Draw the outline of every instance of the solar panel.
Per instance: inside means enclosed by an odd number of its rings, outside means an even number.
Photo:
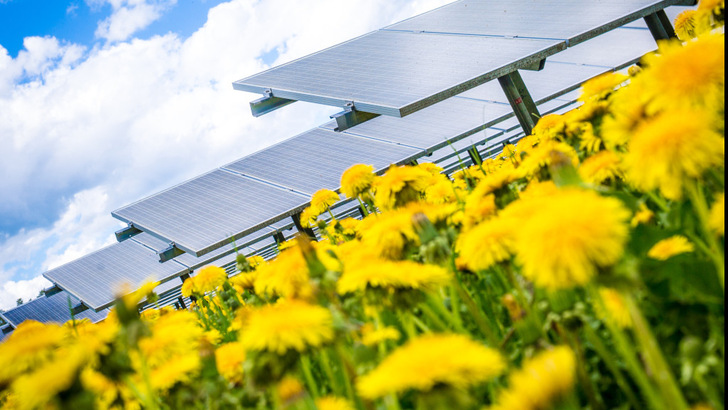
[[[623,28],[617,29],[588,41],[581,46],[572,47],[554,56],[549,60],[584,65],[590,65],[608,67],[613,67],[621,63],[632,63],[638,61],[641,56],[656,49],[657,45],[649,30]]]
[[[308,200],[308,196],[218,169],[132,204],[114,211],[113,216],[126,222],[131,222],[140,229],[174,243],[179,248],[195,256],[199,256],[225,245],[231,244],[231,239],[239,239],[295,212]]]
[[[565,48],[563,41],[495,38],[462,35],[442,35],[389,31],[377,31],[295,61],[238,81],[233,84],[235,89],[262,93],[269,88],[276,97],[340,106],[352,101],[359,111],[402,117],[449,97],[515,70],[529,65]]]
[[[342,173],[351,166],[358,163],[371,164],[376,169],[386,169],[390,164],[404,161],[422,155],[421,150],[338,133],[320,128],[316,128],[222,167],[226,169],[274,183],[296,191],[311,195],[318,190],[323,188],[335,190],[339,188]]]
[[[187,267],[174,261],[167,263],[159,263],[156,252],[133,241],[126,241],[108,246],[81,258],[44,273],[43,276],[96,311],[109,307],[113,303],[116,292],[122,284],[128,284],[130,288],[135,288],[141,285],[149,279],[157,280],[181,275],[187,271]]]
[[[232,83],[235,89],[260,93],[269,96],[267,100],[284,99],[258,112],[262,114],[296,100],[339,106],[350,104],[358,111],[402,117],[449,97],[522,68],[531,67],[535,63],[566,48],[643,17],[650,16],[670,5],[692,3],[687,0],[622,0],[618,1],[536,0],[517,0],[506,2],[482,0],[462,0],[308,56]]]
[[[570,0],[519,0],[499,1],[477,0],[462,0],[384,28],[387,30],[397,30],[421,32],[466,34],[484,36],[506,36],[524,38],[557,39],[566,41],[572,46],[610,30],[646,16],[671,5],[686,2],[678,0],[665,1],[641,0],[586,1]]]
[[[26,320],[33,320],[44,323],[53,322],[64,323],[72,319],[70,308],[79,304],[79,300],[71,295],[67,292],[62,291],[49,296],[41,296],[5,312],[1,314],[14,328]],[[98,312],[88,309],[74,315],[76,320],[87,319],[94,323],[104,319],[108,314],[108,310],[103,310]]]

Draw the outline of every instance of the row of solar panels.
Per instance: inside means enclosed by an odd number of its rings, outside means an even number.
[[[499,142],[518,137],[519,124],[504,93],[496,82],[490,82],[401,118],[380,116],[342,132],[336,132],[337,122],[331,122],[113,212],[113,216],[134,225],[130,232],[143,231],[128,240],[109,246],[80,259],[45,273],[45,277],[95,311],[102,311],[113,303],[115,286],[124,281],[135,287],[151,276],[163,282],[159,289],[165,302],[177,300],[181,283],[173,278],[191,274],[200,267],[212,263],[234,267],[234,253],[274,255],[275,251],[273,236],[292,227],[294,223],[282,221],[304,209],[312,192],[322,188],[337,189],[342,171],[356,163],[370,163],[381,172],[391,163],[402,164],[417,159],[442,163],[448,171],[458,167],[456,150],[464,151],[473,142],[486,144],[485,151],[495,148]],[[616,29],[551,57],[541,71],[523,71],[523,78],[541,112],[546,112],[567,106],[569,98],[558,98],[578,87],[582,82],[601,73],[618,69],[637,61],[641,55],[655,48],[655,42],[646,24],[635,21],[622,28]],[[594,35],[615,24],[633,20],[677,1],[619,1],[618,15],[628,6],[638,10],[614,20],[607,16],[599,21],[610,21],[592,29]],[[170,243],[173,249],[186,252],[165,263],[159,263],[157,255],[170,249]],[[433,14],[429,13],[382,30],[395,32],[416,19]],[[477,6],[484,2],[461,1],[453,4],[459,7]],[[557,7],[577,7],[573,1],[552,2]],[[377,90],[377,84],[361,84],[362,90]],[[361,58],[352,55],[339,62],[339,67],[349,65],[347,58]],[[447,6],[431,13],[451,13]],[[478,59],[478,48],[470,50],[471,57]],[[680,8],[670,8],[668,15],[675,16]],[[358,52],[363,55],[374,52],[366,48]]]

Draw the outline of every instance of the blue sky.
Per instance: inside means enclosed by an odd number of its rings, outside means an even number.
[[[113,232],[124,225],[110,216],[113,210],[321,124],[338,109],[299,102],[258,119],[251,116],[248,103],[259,96],[231,89],[234,81],[444,4],[447,0],[368,0],[360,3],[335,0],[0,0],[0,198],[0,309],[12,307],[16,299],[35,296],[47,283],[40,274],[114,242]]]

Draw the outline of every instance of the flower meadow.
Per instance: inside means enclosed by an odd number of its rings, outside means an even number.
[[[62,408],[363,409],[724,409],[724,2],[703,0],[695,11],[684,12],[675,22],[680,41],[663,42],[627,74],[609,73],[584,83],[578,110],[541,117],[532,134],[505,146],[499,155],[445,176],[437,165],[392,166],[379,177],[368,164],[353,165],[341,177],[341,193],[319,190],[301,217],[303,225],[318,231],[320,241],[303,235],[281,244],[273,260],[237,255],[238,273],[230,278],[221,267],[206,267],[185,282],[181,291],[195,300],[189,309],[158,308],[138,312],[137,305],[145,298],[154,302],[154,281],[118,299],[108,318],[97,324],[74,320],[63,324],[22,323],[0,347],[0,405],[4,409]],[[337,220],[329,209],[344,196],[359,202],[363,218]]]

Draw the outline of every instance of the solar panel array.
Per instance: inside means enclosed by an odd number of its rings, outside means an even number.
[[[655,13],[670,5],[689,3],[684,0],[633,0],[599,1],[559,0],[550,1],[520,0],[506,2],[483,0],[461,0],[456,2],[294,61],[234,82],[234,89],[266,94],[278,98],[305,101],[342,107],[351,102],[358,111],[402,117],[491,80],[529,66],[558,52],[630,22]]]
[[[319,99],[321,84],[327,83],[339,102],[355,100],[360,110],[359,97],[387,109],[379,113],[407,117],[380,116],[338,133],[333,121],[115,211],[111,214],[144,232],[45,273],[44,276],[94,310],[102,310],[113,304],[115,287],[124,282],[136,287],[152,275],[163,282],[157,289],[162,304],[180,302],[180,277],[213,262],[234,274],[236,252],[272,257],[278,250],[273,235],[282,232],[284,239],[293,236],[293,222],[289,217],[305,208],[312,193],[321,188],[338,189],[341,172],[356,163],[369,163],[381,172],[391,163],[402,164],[416,159],[438,163],[449,173],[468,162],[467,150],[475,145],[483,157],[495,154],[503,143],[516,141],[524,135],[502,88],[495,81],[471,88],[484,80],[482,67],[494,67],[488,73],[502,75],[505,61],[519,56],[521,65],[534,55],[553,52],[593,36],[607,29],[679,1],[649,1],[579,2],[556,0],[550,8],[575,7],[590,17],[576,25],[550,24],[525,29],[515,38],[505,38],[511,34],[489,34],[502,28],[503,19],[494,14],[476,25],[476,18],[497,5],[509,19],[518,18],[522,6],[533,12],[543,3],[533,0],[518,0],[508,3],[463,0],[247,79],[278,81],[287,87],[311,80],[304,85]],[[584,81],[604,72],[619,70],[655,48],[655,42],[644,24],[632,21],[629,28],[616,29],[551,57],[541,71],[522,71],[522,76],[541,114],[573,109],[577,86]],[[160,264],[158,254],[171,245],[186,252],[169,261]],[[355,202],[336,207],[336,217],[357,216]],[[442,100],[452,91],[460,94],[433,105],[433,99]],[[548,37],[539,38],[553,28],[555,35]],[[358,77],[362,69],[372,75]],[[667,13],[677,15],[677,7]]]
[[[41,296],[0,314],[11,326],[16,327],[25,320],[33,320],[45,323],[49,322],[64,323],[72,319],[71,309],[80,303],[78,299],[66,292],[62,291],[49,296]],[[90,310],[85,310],[73,316],[77,320],[87,319],[94,323],[104,319],[108,315],[108,310],[104,310],[97,312]]]

